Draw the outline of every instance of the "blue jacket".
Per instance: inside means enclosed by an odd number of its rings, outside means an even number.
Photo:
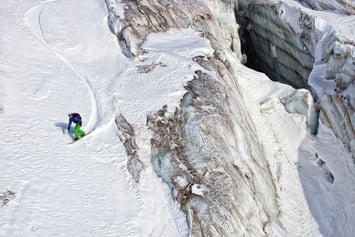
[[[69,114],[69,117],[68,130],[70,129],[72,122],[76,124],[79,124],[81,126],[82,124],[82,120],[80,114],[76,113],[71,113],[73,114]]]

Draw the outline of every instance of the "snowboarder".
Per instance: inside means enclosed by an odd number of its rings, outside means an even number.
[[[80,129],[82,124],[82,120],[80,114],[78,113],[70,113],[69,115],[68,113],[69,120],[68,129],[68,133],[70,130],[72,122],[75,123],[74,132],[74,141],[75,141],[86,135],[84,131]]]

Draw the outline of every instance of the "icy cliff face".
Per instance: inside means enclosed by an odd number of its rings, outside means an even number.
[[[319,102],[321,106],[321,119],[326,122],[344,142],[351,151],[355,160],[355,41],[353,41],[337,36],[336,39],[328,49],[327,55],[328,57],[326,62],[320,63],[314,67],[314,70],[310,76],[310,83],[313,87],[318,89]],[[330,93],[318,84],[320,78],[329,82],[335,83],[334,90]]]
[[[302,0],[301,3],[308,5],[312,8],[314,9],[321,10],[329,10],[342,12],[348,14],[354,14],[355,12],[355,2],[351,0],[306,0]]]
[[[247,13],[248,24],[246,27],[251,40],[247,39],[249,44],[253,42],[253,52],[245,52],[249,55],[255,55],[249,58],[251,64],[257,65],[256,68],[266,73],[275,80],[293,85],[298,88],[302,88],[307,87],[307,80],[313,65],[314,57],[311,52],[314,51],[315,46],[313,42],[315,37],[312,31],[312,18],[305,14],[299,15],[300,19],[298,29],[294,29],[294,27],[281,17],[285,13],[279,9],[277,5],[271,4],[267,6],[257,4],[251,5]],[[289,36],[294,34],[294,38]]]
[[[165,32],[170,29],[175,28],[190,28],[202,34],[217,46],[221,42],[221,46],[235,44],[239,41],[235,32],[236,26],[231,26],[234,38],[222,37],[218,26],[206,4],[197,4],[191,1],[184,2],[176,0],[174,1],[142,1],[124,0],[120,2],[124,7],[120,9],[121,5],[114,1],[106,0],[109,11],[109,23],[113,32],[117,35],[119,41],[122,49],[127,56],[132,57],[137,57],[144,53],[140,46],[144,41],[146,36],[152,32]],[[220,42],[217,43],[221,39],[225,39]],[[238,51],[238,46],[235,46]]]
[[[354,15],[349,15],[354,11],[353,2],[339,1],[301,1],[277,1],[253,1],[240,3],[237,7],[240,14],[246,16],[241,18],[242,26],[242,34],[244,45],[244,53],[249,54],[248,61],[249,65],[268,74],[272,79],[293,85],[297,88],[308,88],[312,91],[319,110],[321,119],[327,123],[343,141],[355,157],[354,139],[355,135],[354,84],[355,77],[354,68],[355,62]],[[334,12],[324,11],[330,9],[338,9]],[[308,7],[313,7],[321,11],[315,11]]]
[[[319,234],[316,225],[299,189],[288,186],[289,179],[299,180],[298,174],[292,171],[299,169],[304,170],[297,159],[298,145],[305,136],[305,123],[302,116],[292,116],[285,112],[305,114],[309,128],[316,134],[318,123],[318,112],[314,105],[312,95],[306,90],[295,90],[289,87],[271,86],[266,78],[264,82],[265,88],[256,87],[255,90],[264,90],[275,94],[272,99],[258,99],[250,92],[246,92],[253,83],[241,86],[239,76],[249,80],[264,78],[263,75],[247,69],[240,64],[245,58],[241,56],[238,40],[236,18],[231,9],[242,6],[233,1],[161,1],[107,0],[111,30],[116,34],[122,50],[126,56],[138,60],[147,60],[150,48],[144,45],[150,35],[175,29],[188,29],[198,33],[202,37],[208,40],[212,50],[203,54],[191,57],[190,64],[198,68],[185,87],[186,92],[177,109],[162,105],[160,111],[152,111],[147,117],[147,125],[152,132],[151,143],[151,160],[156,172],[169,186],[175,199],[179,201],[188,218],[191,236],[285,236],[289,234],[297,236],[309,236]],[[243,13],[248,17],[243,19],[249,22],[243,26],[251,34],[251,39],[258,42],[260,52],[256,52],[255,60],[262,61],[257,65],[264,66],[280,80],[286,81],[299,87],[308,87],[308,79],[319,57],[316,53],[319,46],[320,36],[312,15],[275,1],[267,4],[243,5]],[[280,116],[273,117],[276,110],[280,110],[287,120],[284,138],[288,138],[287,145],[296,144],[292,149],[292,156],[283,149],[277,131],[271,127],[282,125],[277,123]],[[257,126],[245,103],[254,99],[260,106],[258,113],[265,114],[265,120],[257,121],[263,125]],[[122,141],[126,141],[130,134],[127,123],[123,118],[117,117],[116,124],[120,131]],[[327,182],[334,183],[333,175],[316,153],[306,155],[314,158],[326,174]],[[141,168],[132,155],[130,161],[131,173],[137,182]],[[273,144],[269,146],[257,136],[260,130],[268,131]],[[342,234],[342,230],[324,225],[320,231]],[[165,65],[162,63],[140,68],[141,72],[147,73],[155,67]],[[134,140],[126,148],[128,156],[134,149]],[[324,46],[332,46],[334,41],[324,40]],[[286,134],[300,134],[297,141]],[[289,207],[293,210],[303,210],[298,213],[288,211]],[[329,220],[338,219],[332,216]]]
[[[232,51],[224,51],[232,45],[236,35],[221,41],[221,33],[216,20],[206,4],[181,1],[128,1],[121,1],[123,8],[119,9],[115,1],[107,1],[112,29],[117,35],[123,50],[127,56],[143,59],[145,50],[142,44],[150,32],[162,32],[175,28],[190,28],[209,40],[214,51],[213,54],[196,56],[190,59],[200,67],[186,87],[187,91],[175,113],[169,113],[166,105],[159,111],[148,116],[147,123],[153,132],[152,143],[152,162],[157,173],[173,189],[173,195],[181,204],[183,210],[187,213],[192,236],[218,236],[249,235],[261,236],[274,229],[281,229],[278,222],[279,209],[277,205],[277,195],[267,162],[254,130],[254,126],[243,103],[235,77],[236,74],[227,59],[226,53],[232,55]]]

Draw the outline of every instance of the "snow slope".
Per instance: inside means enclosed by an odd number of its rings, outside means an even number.
[[[185,92],[184,85],[200,67],[190,59],[194,56],[212,53],[209,42],[190,30],[170,31],[164,34],[151,34],[143,46],[148,52],[142,62],[128,59],[121,53],[115,36],[110,32],[107,22],[107,13],[104,1],[86,0],[79,5],[67,0],[29,1],[13,1],[7,0],[2,2],[0,10],[0,99],[0,197],[3,204],[0,208],[0,236],[189,236],[187,222],[177,203],[171,199],[170,190],[153,171],[150,162],[150,139],[151,133],[145,125],[146,115],[161,108],[165,103],[172,112]],[[287,114],[279,101],[282,96],[294,92],[291,88],[270,82],[260,74],[247,69],[235,62],[239,76],[242,95],[257,126],[258,135],[265,149],[278,184],[277,189],[282,193],[279,204],[284,213],[281,217],[282,223],[301,236],[319,236],[325,233],[329,235],[341,233],[351,237],[355,216],[351,214],[355,201],[354,165],[350,161],[350,156],[327,128],[321,125],[319,137],[311,137],[306,129],[304,116]],[[145,168],[141,175],[139,183],[135,183],[127,170],[127,157],[125,149],[118,137],[114,117],[121,113],[135,129],[140,158]],[[92,131],[91,135],[76,143],[68,145],[72,138],[66,129],[68,112],[80,112],[83,118],[84,131]]]
[[[117,136],[113,120],[116,113],[123,113],[130,122],[144,121],[146,110],[159,108],[160,104],[155,102],[169,98],[172,102],[179,95],[174,88],[181,87],[180,79],[170,85],[170,91],[159,87],[159,81],[153,81],[143,77],[135,76],[137,69],[121,55],[115,38],[107,26],[106,6],[103,1],[88,0],[83,4],[73,4],[69,1],[28,1],[21,3],[6,0],[1,7],[1,32],[7,32],[1,36],[0,88],[3,111],[1,115],[0,151],[0,180],[1,194],[9,190],[15,192],[15,198],[1,208],[0,223],[0,236],[140,236],[144,235],[161,236],[180,236],[187,232],[186,222],[177,205],[170,200],[168,190],[149,167],[144,172],[140,186],[136,186],[126,170],[126,154],[123,146]],[[84,120],[84,131],[95,131],[84,140],[72,145],[66,145],[73,138],[66,132],[68,112],[80,112]],[[177,93],[169,97],[162,93]],[[148,159],[149,152],[143,155]]]

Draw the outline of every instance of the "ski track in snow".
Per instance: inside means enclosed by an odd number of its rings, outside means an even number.
[[[138,221],[137,216],[130,216],[129,208],[134,214],[138,211],[131,201],[138,201],[138,208],[143,205],[142,199],[136,190],[133,195],[128,195],[135,189],[126,171],[125,156],[118,159],[116,153],[121,153],[116,144],[109,150],[102,150],[97,153],[102,158],[107,157],[112,158],[109,162],[97,159],[102,165],[96,165],[99,163],[92,161],[84,161],[78,157],[72,157],[75,159],[63,159],[61,152],[54,145],[48,161],[44,161],[41,156],[46,153],[46,146],[54,144],[42,143],[37,139],[31,141],[30,136],[23,127],[19,138],[8,136],[3,142],[5,155],[12,154],[6,162],[16,161],[23,165],[30,164],[23,171],[15,168],[22,165],[9,165],[6,171],[10,173],[23,173],[25,177],[29,178],[32,169],[41,177],[49,175],[57,176],[60,180],[50,183],[42,182],[35,177],[31,177],[29,181],[22,181],[16,180],[11,186],[19,186],[18,190],[11,190],[16,192],[16,199],[11,202],[11,206],[1,220],[0,227],[0,236],[18,236],[20,230],[25,236],[47,233],[55,233],[60,237],[67,233],[76,233],[76,229],[85,231],[79,234],[91,232],[90,236],[101,236],[104,232],[106,236],[118,236],[122,234],[126,236],[139,236],[137,225]],[[41,22],[41,14],[44,4],[53,3],[58,1],[45,1],[26,12],[23,19],[25,25],[36,39],[52,52],[55,56],[75,74],[86,87],[91,99],[92,111],[87,127],[89,131],[96,127],[98,119],[97,102],[94,91],[88,78],[84,75],[65,57],[56,51],[45,39]],[[116,199],[115,206],[122,202],[122,213],[127,212],[124,219],[112,217],[100,220],[100,213],[95,213],[96,208],[90,211],[89,207],[98,207],[104,210],[108,206],[100,204],[100,201],[110,201],[110,198]],[[97,191],[101,189],[95,186],[102,180],[91,182],[96,177],[104,177],[100,179],[108,179],[106,183],[113,183],[116,189],[120,187],[126,190],[113,197],[105,197],[101,200],[97,198]],[[34,100],[39,101],[45,99],[48,94],[52,93],[47,82],[43,81],[30,86],[37,89],[32,93],[27,95]],[[90,213],[86,216],[80,216],[81,211],[77,210],[78,215],[68,216],[71,212],[67,210],[62,210],[54,207],[55,203],[63,203],[65,207],[70,207],[67,202],[79,202],[77,208],[84,206]],[[108,165],[113,167],[118,175],[107,178],[106,169],[99,169],[103,165]],[[79,222],[89,223],[94,221],[95,225],[89,230]],[[35,203],[28,203],[30,194],[44,199],[33,200]],[[58,189],[68,193],[68,197],[58,196]],[[109,232],[117,230],[111,226],[118,224],[120,228],[119,232]],[[97,221],[88,219],[98,214]],[[36,121],[28,122],[29,126],[39,123]],[[48,215],[46,222],[42,222],[44,215]],[[48,226],[59,220],[57,226]],[[28,213],[23,217],[18,216],[23,212]],[[121,180],[126,180],[125,184],[118,184]],[[37,151],[26,153],[33,149],[35,146]],[[74,168],[77,167],[84,172],[78,172]],[[67,218],[67,222],[59,221],[63,218]],[[102,187],[103,192],[107,191],[107,187]],[[71,199],[71,195],[75,196],[75,199]],[[113,211],[118,208],[112,206]],[[28,121],[27,117],[21,118]],[[115,133],[110,135],[115,138]],[[81,185],[83,181],[87,185]],[[62,229],[59,233],[57,228]],[[12,134],[10,129],[8,134]],[[83,144],[88,144],[89,140]],[[90,174],[86,170],[91,170]],[[117,176],[122,178],[117,180]]]
[[[18,3],[9,3],[4,7],[9,7],[9,14],[21,22],[19,28],[26,31],[14,43],[24,45],[24,54],[33,53],[34,64],[28,63],[25,58],[14,76],[14,83],[5,83],[4,92],[0,92],[0,106],[7,106],[7,102],[15,104],[16,108],[23,108],[22,121],[18,127],[13,117],[16,111],[5,113],[6,120],[12,122],[3,132],[9,136],[0,136],[0,148],[4,148],[4,171],[0,176],[1,183],[16,193],[16,197],[9,204],[0,220],[0,236],[125,236],[129,237],[150,236],[186,236],[187,230],[185,217],[175,202],[171,200],[170,190],[156,175],[151,167],[141,174],[144,179],[139,185],[134,182],[126,167],[127,157],[124,148],[117,135],[113,119],[122,106],[126,105],[124,112],[139,130],[137,137],[143,138],[145,144],[150,142],[146,127],[136,122],[145,120],[146,110],[160,108],[160,103],[147,108],[148,101],[141,96],[142,92],[131,87],[132,71],[137,70],[134,62],[131,66],[131,70],[126,71],[125,62],[117,64],[113,61],[109,67],[99,68],[113,58],[112,53],[106,57],[107,50],[115,50],[108,46],[90,55],[83,65],[74,60],[86,53],[79,48],[84,44],[97,43],[97,39],[81,42],[69,33],[72,25],[66,25],[61,20],[73,21],[81,17],[69,15],[76,12],[75,4],[73,12],[61,14],[64,10],[73,9],[67,2],[58,0],[41,1],[37,6],[26,1],[26,6],[15,13],[10,13],[14,8],[18,9]],[[38,113],[44,113],[56,122],[61,113],[55,110],[62,111],[65,105],[78,95],[83,101],[86,91],[91,101],[85,107],[91,107],[90,117],[85,130],[95,132],[95,136],[90,136],[63,149],[61,144],[67,140],[65,123],[57,123],[55,129],[47,122],[44,128],[59,135],[58,128],[62,130],[62,138],[45,134],[46,142],[41,137],[43,131],[42,120],[38,120]],[[141,75],[140,79],[147,84],[144,93],[149,92],[151,87],[163,90],[168,81],[161,87],[158,80],[152,84]],[[140,154],[146,158],[145,162],[149,163],[149,147],[142,149],[146,145],[140,144]],[[55,44],[57,36],[65,38],[69,47]],[[54,111],[46,109],[63,98],[62,103],[54,107]],[[80,93],[63,99],[67,92],[72,93],[76,91]],[[97,7],[95,1],[88,1],[86,6]],[[7,85],[14,95],[7,98]],[[97,36],[83,30],[84,35],[90,37]],[[15,53],[8,63],[13,63],[17,58]],[[102,44],[111,43],[106,35],[100,40],[108,40]],[[105,21],[94,26],[99,27],[106,26]],[[18,32],[14,31],[12,36],[17,36]],[[32,80],[26,80],[29,74]],[[28,66],[28,73],[23,65]],[[136,80],[135,85],[142,83]],[[93,70],[87,68],[94,65]],[[161,105],[166,100],[162,98]],[[64,83],[70,85],[65,88]]]
[[[107,26],[107,22],[92,26],[102,19],[103,15],[96,15],[99,1],[87,0],[82,5],[60,0],[41,1],[5,1],[0,16],[5,23],[0,26],[2,30],[1,45],[18,50],[13,53],[9,50],[3,54],[10,59],[4,63],[5,74],[0,67],[0,101],[0,116],[5,120],[0,139],[0,186],[15,192],[15,196],[0,212],[0,236],[116,236],[133,237],[144,236],[161,237],[189,236],[185,216],[171,198],[169,189],[156,175],[150,165],[150,134],[144,124],[147,112],[159,110],[164,103],[173,108],[185,92],[183,85],[197,68],[187,59],[202,53],[194,50],[199,47],[211,49],[201,45],[200,38],[174,45],[170,39],[178,39],[182,36],[164,33],[151,39],[152,45],[146,45],[148,52],[146,61],[128,64],[112,61],[109,67],[99,68],[116,57],[105,54],[120,48],[102,47],[111,42],[97,32],[87,32],[85,23],[70,31],[75,24],[68,26],[85,15],[86,7],[92,7],[89,18],[83,19],[93,28]],[[262,95],[254,92],[265,90],[270,83],[255,83],[261,75],[244,70],[240,72],[242,87],[257,123],[256,128],[269,156],[273,178],[280,193],[278,204],[281,208],[280,220],[290,230],[306,236],[319,236],[319,224],[326,230],[347,229],[349,234],[354,232],[349,227],[354,221],[350,208],[354,201],[353,169],[353,164],[335,158],[344,154],[335,154],[337,147],[325,149],[328,143],[320,143],[316,150],[311,143],[300,156],[296,145],[301,143],[304,124],[299,116],[288,119],[278,100],[260,104]],[[66,141],[65,124],[61,123],[55,129],[50,123],[56,120],[73,98],[63,98],[67,93],[76,91],[89,97],[83,107],[92,107],[86,130],[96,133],[70,146],[62,146]],[[140,184],[135,184],[127,169],[127,157],[124,146],[119,140],[113,119],[120,110],[132,124],[136,133],[139,157],[147,167],[141,174]],[[69,47],[56,44],[56,31],[68,41]],[[85,51],[85,44],[94,43],[98,51],[91,55]],[[244,137],[237,139],[241,154],[246,160]],[[314,157],[314,150],[322,151],[318,154],[325,162],[321,167]],[[335,175],[334,184],[330,184],[326,175],[328,171]],[[295,135],[295,140],[286,140],[288,132]],[[16,25],[19,15],[25,27]],[[72,33],[76,31],[84,36],[78,39]],[[85,53],[89,54],[88,60],[81,64],[81,59],[85,59]],[[279,128],[283,123],[278,120],[287,121],[286,127]],[[332,160],[327,157],[330,151],[334,152]],[[58,4],[47,13],[50,4]],[[52,106],[63,99],[65,101],[58,106]],[[261,114],[259,105],[265,106]],[[68,85],[73,79],[73,89]],[[15,65],[15,60],[24,60]],[[341,184],[345,179],[349,185]],[[62,66],[65,70],[55,70]],[[321,210],[325,205],[329,210]],[[62,87],[61,82],[69,83]],[[1,189],[0,195],[7,190]],[[90,22],[91,17],[98,17]],[[88,37],[90,42],[83,42]],[[250,76],[251,82],[245,81]],[[270,88],[274,93],[276,88]]]
[[[95,93],[88,78],[77,70],[74,65],[65,57],[59,53],[49,44],[47,42],[44,36],[41,21],[41,14],[43,6],[46,4],[57,2],[59,0],[49,0],[40,3],[40,5],[36,6],[31,9],[25,14],[24,21],[25,24],[29,29],[35,38],[44,45],[50,50],[71,70],[72,70],[86,87],[88,91],[91,101],[91,106],[92,104],[91,110],[92,110],[90,118],[88,123],[85,129],[89,132],[96,128],[98,119],[97,102],[96,98]]]

